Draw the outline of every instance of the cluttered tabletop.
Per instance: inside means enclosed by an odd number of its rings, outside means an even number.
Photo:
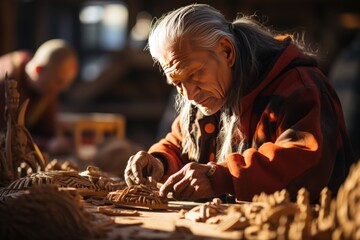
[[[228,206],[215,205],[212,203],[203,204],[192,202],[173,201],[168,203],[168,209],[149,209],[136,207],[130,207],[118,205],[105,205],[101,206],[87,205],[87,210],[94,213],[101,213],[111,217],[112,220],[109,226],[109,230],[106,239],[240,239],[242,235],[241,231],[231,230],[229,224],[225,225],[219,225],[219,218],[215,219],[216,211],[224,211]],[[201,217],[201,211],[208,207],[213,210],[211,215]],[[233,220],[230,224],[234,224]]]
[[[160,196],[158,183],[152,182],[127,186],[124,179],[112,177],[98,167],[89,164],[80,171],[68,161],[53,160],[48,162],[23,125],[24,109],[16,105],[18,94],[9,91],[8,123],[7,130],[0,137],[0,231],[1,239],[146,239],[313,239],[359,239],[360,162],[353,166],[349,175],[335,197],[327,187],[321,193],[318,204],[310,204],[309,193],[304,187],[300,189],[295,200],[290,200],[289,194],[285,189],[269,194],[262,193],[254,196],[251,202],[238,202],[234,204],[223,203],[218,197],[199,202],[178,201],[170,195]],[[17,123],[11,119],[18,119]]]
[[[331,192],[326,189],[322,191],[319,204],[310,204],[308,192],[304,189],[299,190],[296,201],[290,201],[289,195],[286,190],[278,191],[272,194],[263,193],[255,196],[251,202],[241,202],[234,204],[224,204],[218,197],[204,202],[177,201],[170,196],[160,197],[158,185],[150,183],[127,186],[124,180],[109,177],[94,166],[88,166],[85,171],[63,170],[68,164],[63,163],[58,170],[50,170],[33,173],[14,181],[0,191],[0,230],[5,239],[74,239],[219,239],[287,239],[291,236],[297,239],[356,239],[357,226],[355,221],[356,217],[358,202],[354,196],[359,196],[358,191],[360,165],[356,165],[335,198],[331,198]]]

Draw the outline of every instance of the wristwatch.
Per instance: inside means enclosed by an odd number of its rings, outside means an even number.
[[[210,168],[206,174],[209,178],[211,176],[215,173],[216,169],[216,165],[210,165]]]

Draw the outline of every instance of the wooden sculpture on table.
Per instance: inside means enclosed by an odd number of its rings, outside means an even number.
[[[94,196],[101,197],[106,197],[109,192],[125,188],[125,181],[116,181],[100,173],[100,170],[94,166],[88,166],[86,171],[80,172],[71,170],[69,171],[62,170],[46,171],[39,171],[39,172],[30,174],[14,181],[6,187],[0,189],[0,203],[15,198],[32,188],[32,187],[44,185],[53,185],[59,188],[71,188],[76,190],[82,197],[90,197]]]
[[[6,76],[5,79],[5,101],[6,105],[5,110],[5,117],[4,115],[6,125],[1,134],[0,139],[0,186],[5,186],[20,177],[18,170],[22,163],[26,163],[33,172],[37,172],[39,169],[44,170],[46,162],[41,152],[35,143],[25,125],[25,114],[29,99],[27,99],[19,108],[20,95],[17,89],[17,84],[16,80],[10,79]]]
[[[161,210],[164,210],[168,208],[168,203],[166,197],[160,197],[158,189],[155,187],[157,186],[140,184],[124,188],[124,189],[111,192],[107,195],[107,199],[111,202],[116,205],[120,205],[129,207],[142,208]]]
[[[5,76],[5,125],[0,134],[0,237],[7,239],[81,239],[105,237],[106,226],[110,226],[114,221],[108,218],[98,218],[84,209],[82,197],[97,196],[105,197],[110,191],[114,191],[124,187],[124,182],[115,181],[100,172],[97,167],[89,166],[86,171],[81,172],[74,170],[70,164],[63,166],[53,160],[48,167],[42,154],[25,126],[25,113],[29,98],[19,107],[20,95],[17,89],[17,82]],[[64,169],[66,170],[51,170],[56,168]]]

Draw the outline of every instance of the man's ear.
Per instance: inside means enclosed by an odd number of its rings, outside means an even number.
[[[235,48],[233,44],[229,38],[225,36],[221,38],[218,43],[218,49],[220,52],[220,54],[224,54],[226,58],[227,63],[229,67],[233,67],[235,60],[236,57]]]

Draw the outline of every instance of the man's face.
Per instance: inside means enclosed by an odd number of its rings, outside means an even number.
[[[38,87],[40,91],[46,94],[52,94],[57,95],[70,85],[76,77],[78,69],[78,62],[74,59],[70,58],[60,64],[50,64],[44,67],[39,74]]]
[[[165,56],[159,58],[159,61],[167,78],[168,83],[175,85],[179,93],[199,108],[204,115],[212,115],[222,108],[225,102],[228,90],[232,80],[232,73],[231,66],[229,66],[227,57],[220,46],[216,47],[213,52],[202,50],[193,50],[187,40],[182,42],[181,50],[173,49],[170,51],[166,52]]]
[[[228,59],[221,46],[217,46],[212,52],[204,50],[193,50],[188,42],[189,41],[183,41],[181,50],[175,49],[166,53],[164,57],[159,59],[167,78],[167,81],[175,86],[180,94],[190,101],[200,109],[204,115],[212,115],[222,108],[225,102],[228,90],[232,80],[232,70],[228,63]]]

